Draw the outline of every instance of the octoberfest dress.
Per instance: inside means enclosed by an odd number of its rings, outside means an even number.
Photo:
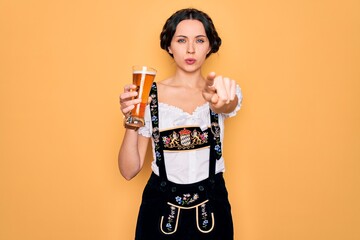
[[[187,113],[176,107],[163,103],[158,103],[156,82],[154,83],[150,94],[152,101],[147,107],[145,119],[145,127],[139,128],[139,134],[148,137],[152,137],[152,144],[154,160],[152,164],[152,173],[145,187],[143,194],[137,222],[135,240],[233,240],[233,225],[230,205],[223,175],[225,169],[221,145],[223,137],[224,119],[235,115],[240,108],[242,97],[239,85],[236,91],[239,101],[235,110],[229,114],[217,114],[212,111],[207,103],[199,107],[191,114]]]

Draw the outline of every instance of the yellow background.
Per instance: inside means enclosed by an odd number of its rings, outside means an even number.
[[[176,10],[186,7],[195,7],[205,11],[213,18],[223,42],[220,52],[210,57],[204,72],[213,71],[234,78],[241,85],[244,95],[243,107],[238,116],[227,121],[224,148],[227,167],[226,177],[233,209],[236,240],[360,240],[360,31],[360,2],[356,0],[222,0],[167,0],[138,1],[112,0],[67,0],[59,1],[37,0],[30,1],[0,0],[0,240],[119,240],[132,239],[142,190],[150,173],[148,157],[144,170],[134,180],[127,182],[120,175],[117,165],[117,154],[124,131],[118,101],[123,85],[131,81],[131,64],[149,64],[158,69],[157,81],[167,77],[175,67],[172,61],[159,47],[159,34],[165,20]]]

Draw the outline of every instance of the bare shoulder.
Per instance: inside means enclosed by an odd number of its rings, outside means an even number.
[[[168,78],[161,81],[157,82],[159,99],[164,98],[166,99],[167,97],[177,93],[176,89],[178,88],[173,84],[172,78]]]
[[[172,78],[168,78],[157,82],[158,88],[167,88],[172,86]]]

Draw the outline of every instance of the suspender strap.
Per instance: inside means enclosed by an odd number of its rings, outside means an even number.
[[[150,108],[152,125],[152,135],[154,142],[154,146],[156,158],[156,163],[159,168],[159,174],[162,182],[166,185],[167,178],[165,166],[163,148],[163,144],[162,139],[160,139],[159,123],[158,104],[158,99],[156,82],[154,82],[152,86],[150,94],[151,98]],[[209,177],[210,181],[214,181],[216,161],[220,159],[222,155],[221,147],[220,134],[220,128],[218,122],[218,115],[210,109],[211,129],[209,136],[210,144],[209,169]]]
[[[150,107],[152,126],[152,135],[154,142],[154,146],[156,158],[156,163],[159,168],[159,173],[161,180],[166,182],[167,180],[167,176],[165,166],[163,148],[163,143],[161,139],[160,140],[159,123],[158,104],[158,100],[157,87],[156,82],[154,82],[151,89],[150,94],[151,99]]]
[[[211,132],[210,136],[211,140],[210,142],[209,171],[209,177],[210,181],[213,181],[215,176],[215,172],[216,160],[220,159],[222,155],[220,135],[220,130],[221,132],[218,122],[218,114],[217,114],[210,109],[211,127],[210,132]]]

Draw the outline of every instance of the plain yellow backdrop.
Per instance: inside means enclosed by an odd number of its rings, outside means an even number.
[[[0,240],[122,240],[133,239],[136,218],[142,190],[150,173],[150,154],[142,172],[129,183],[120,176],[117,164],[117,153],[124,132],[118,99],[124,85],[131,81],[131,66],[135,64],[149,64],[158,70],[157,81],[170,75],[174,68],[172,60],[159,46],[159,35],[164,22],[174,11],[186,7],[195,7],[205,11],[212,17],[224,42],[219,52],[208,59],[203,74],[212,71],[234,78],[241,85],[244,95],[243,108],[236,117],[228,120],[226,124],[224,151],[227,169],[225,175],[232,205],[236,240],[360,240],[360,2],[356,0],[225,0],[221,1],[209,0],[128,1],[122,0],[66,0],[60,1],[38,0],[0,0]]]

